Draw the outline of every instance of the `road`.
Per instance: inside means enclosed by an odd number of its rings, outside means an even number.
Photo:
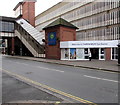
[[[35,81],[31,83],[35,83],[36,82],[52,88],[51,90],[54,89],[58,90],[59,94],[61,91],[61,94],[64,95],[62,92],[67,93],[67,96],[72,97],[70,98],[75,99],[80,102],[87,102],[85,101],[96,103],[118,103],[118,83],[119,85],[118,79],[118,75],[117,73],[113,73],[101,71],[94,70],[90,69],[90,70],[82,68],[73,67],[61,65],[46,63],[34,61],[25,60],[19,59],[2,57],[2,69],[14,74],[24,77],[32,81]],[[79,98],[74,98],[74,97],[78,97]],[[80,98],[79,99],[79,100],[76,99]]]

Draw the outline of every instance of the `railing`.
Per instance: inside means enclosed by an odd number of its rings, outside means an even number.
[[[44,45],[40,45],[28,32],[24,29],[23,30],[23,26],[22,28],[18,23],[15,23],[15,29],[21,34],[21,38],[23,37],[29,44],[38,54],[37,53],[37,57],[39,57],[39,55],[44,54],[45,50],[44,52]],[[23,39],[21,39],[21,40],[22,40]]]

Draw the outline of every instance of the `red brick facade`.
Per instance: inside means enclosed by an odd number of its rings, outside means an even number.
[[[23,18],[29,21],[29,23],[35,27],[35,2],[25,2],[21,5],[23,6],[22,13],[22,18]]]
[[[76,30],[72,28],[64,27],[61,26],[60,29],[60,41],[76,41]]]
[[[111,48],[107,48],[105,49],[106,51],[105,50],[106,54],[105,57],[106,55],[106,60],[111,60]]]
[[[61,59],[61,54],[60,45],[60,41],[75,41],[76,39],[76,30],[72,28],[65,27],[61,26],[56,26],[58,27],[54,27],[46,29],[45,32],[46,46],[45,51],[46,51],[45,55],[46,53],[46,58],[51,59]],[[51,32],[56,32],[57,34],[57,44],[53,46],[54,45],[48,45],[48,33],[50,33]]]

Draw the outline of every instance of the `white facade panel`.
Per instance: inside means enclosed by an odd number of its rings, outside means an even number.
[[[106,41],[104,41],[100,40],[102,41],[70,41],[60,42],[60,48],[108,48],[117,47],[118,43],[118,40]]]

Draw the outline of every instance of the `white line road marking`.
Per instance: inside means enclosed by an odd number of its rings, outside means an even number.
[[[36,66],[36,67],[48,70],[52,71],[63,72],[61,73],[65,72],[60,70],[47,68],[44,67]]]
[[[96,79],[108,81],[115,82],[119,83],[118,82],[118,81],[108,79],[95,77],[92,76],[84,75],[86,77]]]
[[[25,65],[29,65],[25,63],[16,62],[14,63]]]
[[[27,65],[29,64],[18,62],[16,62],[8,60],[10,62],[20,64]]]
[[[52,69],[39,66],[32,66],[35,67],[40,68],[52,71],[55,71],[63,73],[64,71],[59,70],[55,69]],[[13,62],[15,63],[24,65],[28,66],[29,64],[18,62]],[[14,61],[9,61],[12,62]]]

